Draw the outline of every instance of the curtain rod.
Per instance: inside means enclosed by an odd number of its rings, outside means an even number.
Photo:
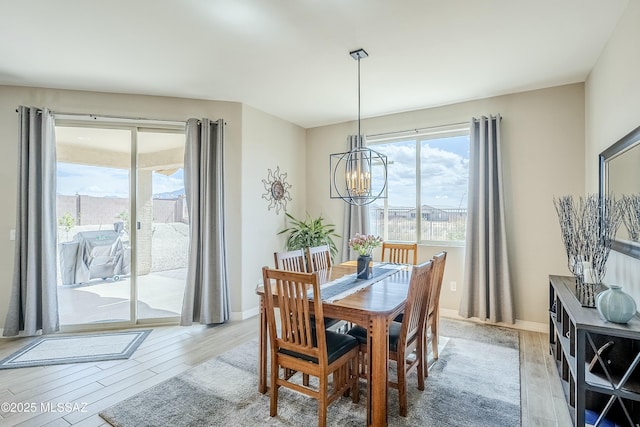
[[[469,125],[469,122],[459,122],[461,123],[456,123],[444,125],[435,126],[420,128],[416,128],[399,131],[395,131],[375,134],[365,135],[370,138],[383,137],[412,133],[416,133],[415,134],[427,131],[432,131],[445,128],[461,126],[465,125]]]
[[[98,120],[102,120],[104,119],[109,120],[132,121],[142,121],[160,123],[177,125],[184,126],[186,123],[186,121],[169,120],[161,119],[154,119],[139,117],[126,117],[122,116],[102,115],[82,113],[76,113],[62,112],[54,111],[50,110],[51,114],[55,116],[66,116]],[[42,109],[39,107],[37,111],[39,115],[42,113]],[[17,109],[14,111],[18,112],[20,110]]]
[[[492,119],[498,119],[502,120],[502,116],[499,114],[495,114],[497,115],[489,115],[489,118]],[[475,117],[472,119],[474,122],[478,122],[479,120],[480,119]],[[487,116],[483,116],[481,117],[485,117]]]

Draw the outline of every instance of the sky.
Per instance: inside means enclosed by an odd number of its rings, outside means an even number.
[[[64,195],[73,195],[78,194],[99,197],[116,197],[129,198],[129,174],[128,170],[112,168],[57,162],[57,194]],[[153,194],[171,192],[184,188],[183,177],[183,169],[180,169],[170,177],[154,172],[152,175],[153,185]]]
[[[421,142],[421,178],[422,184],[421,203],[438,208],[465,208],[467,204],[467,196],[469,153],[469,136],[459,136],[446,138],[425,140]],[[57,173],[57,193],[63,195],[73,195],[78,194],[99,197],[129,197],[129,179],[128,170],[104,167],[82,165],[59,162]],[[401,142],[376,144],[369,147],[388,156],[388,201],[390,207],[414,207],[416,203],[416,148],[414,139]],[[153,194],[165,193],[183,189],[183,168],[169,176],[153,173]],[[376,182],[374,173],[374,187]]]
[[[425,140],[421,142],[421,180],[422,186],[421,203],[440,208],[466,208],[467,204],[469,152],[469,136],[458,136],[446,138]],[[388,156],[388,203],[390,207],[416,207],[416,143],[414,139],[405,141],[372,145],[369,147]],[[382,205],[381,201],[373,204]]]

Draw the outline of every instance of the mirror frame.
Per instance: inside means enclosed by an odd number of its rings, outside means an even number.
[[[600,153],[599,158],[599,190],[601,199],[606,194],[608,182],[608,162],[613,159],[626,152],[632,148],[640,145],[640,126]],[[612,243],[612,249],[616,251],[635,258],[640,259],[640,243],[636,243],[628,241],[614,240]],[[620,227],[624,227],[623,223]]]

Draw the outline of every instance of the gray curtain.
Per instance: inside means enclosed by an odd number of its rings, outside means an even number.
[[[503,202],[503,191],[501,174],[500,135],[501,116],[473,119],[471,123],[468,209],[463,292],[459,312],[462,317],[474,317],[495,322],[514,323],[513,302],[508,263]]]
[[[368,234],[369,226],[369,212],[368,205],[360,206],[353,205],[349,203],[344,203],[344,214],[342,248],[342,263],[355,258],[355,252],[352,256],[348,243],[349,239],[357,233]],[[348,138],[349,150],[352,150],[356,148],[358,144],[357,135],[350,135]]]
[[[184,177],[190,228],[190,240],[187,281],[185,290],[181,321],[181,325],[191,325],[193,321],[205,324],[214,324],[226,322],[230,316],[226,253],[224,210],[223,155],[224,124],[222,120],[214,121],[207,119],[188,119],[186,126],[185,169]]]
[[[39,329],[44,334],[54,333],[59,330],[56,273],[56,242],[57,232],[56,209],[56,158],[54,128],[54,120],[48,109],[19,106],[19,120],[18,191],[15,237],[15,255],[12,288],[8,311],[3,332],[4,336],[16,336],[21,330],[26,335],[35,335]]]

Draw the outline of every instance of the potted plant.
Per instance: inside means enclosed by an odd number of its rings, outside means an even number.
[[[286,242],[287,250],[295,250],[324,245],[329,245],[332,261],[338,251],[335,243],[332,237],[341,237],[335,231],[335,226],[332,224],[325,224],[322,216],[315,218],[311,218],[307,213],[306,220],[301,220],[297,219],[288,213],[286,213],[286,217],[290,219],[290,225],[286,228],[277,234],[288,234]]]

